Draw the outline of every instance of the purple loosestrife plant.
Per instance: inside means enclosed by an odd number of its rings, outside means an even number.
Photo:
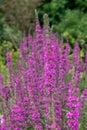
[[[78,86],[79,84],[78,83],[80,82],[80,78],[82,70],[83,69],[81,60],[80,55],[80,49],[78,44],[77,42],[73,50],[73,63],[75,67],[75,74],[74,72],[75,78],[74,76],[75,83],[76,81]]]
[[[80,118],[79,109],[80,105],[79,101],[78,92],[79,89],[77,87],[76,89],[74,85],[74,88],[72,83],[73,82],[71,82],[69,87],[67,101],[67,105],[69,109],[69,112],[67,112],[66,116],[68,120],[67,119],[67,123],[70,129],[73,130],[79,130],[79,116]]]
[[[81,79],[83,74],[87,76],[87,55],[86,53],[85,64],[82,60],[79,55],[79,45],[76,43],[71,59],[70,58],[70,47],[68,41],[64,47],[60,41],[50,28],[49,23],[48,16],[46,13],[44,16],[44,24],[42,29],[40,26],[37,11],[35,11],[36,17],[36,24],[34,36],[28,35],[28,37],[24,37],[22,43],[20,47],[20,59],[14,69],[12,62],[12,57],[10,52],[7,53],[6,63],[9,70],[9,82],[5,85],[4,79],[2,75],[0,75],[0,92],[2,112],[3,121],[0,125],[1,125],[1,130],[34,130],[69,130],[67,129],[74,130],[80,130],[80,119],[83,115],[83,111],[85,107],[85,102],[87,98],[86,77],[85,80],[85,86],[81,92],[80,89],[80,85]]]
[[[56,77],[55,79],[56,75],[55,68],[54,60],[55,60],[54,56],[51,52],[54,50],[54,46],[51,45],[51,43],[50,39],[47,39],[46,41],[46,45],[44,57],[45,64],[44,67],[44,91],[45,89],[44,96],[48,97],[47,98],[47,99],[44,105],[45,107],[45,115],[47,119],[46,120],[46,124],[47,122],[46,127],[48,129],[52,129],[50,128],[53,122],[52,121],[52,115],[54,112],[55,111],[50,109],[52,109],[52,106],[54,110],[54,91],[56,83]],[[53,115],[54,116],[53,119],[55,124],[55,115]],[[56,124],[55,125],[56,127]]]

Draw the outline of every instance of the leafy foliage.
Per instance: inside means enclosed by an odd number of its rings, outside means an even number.
[[[58,33],[58,34],[63,36],[65,40],[66,39],[69,39],[70,42],[71,44],[72,49],[74,45],[76,40],[78,40],[79,44],[80,44],[80,48],[84,48],[83,51],[86,51],[87,45],[87,21],[86,23],[87,19],[87,0],[72,0],[74,1],[66,0],[51,0],[46,2],[46,0],[44,0],[43,4],[42,4],[38,10],[39,10],[39,14],[41,18],[42,14],[47,13],[48,13],[51,26],[52,25],[54,25],[54,31]],[[40,20],[42,24],[42,19],[40,19]]]

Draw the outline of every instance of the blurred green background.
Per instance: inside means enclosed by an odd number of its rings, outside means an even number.
[[[53,25],[53,31],[57,33],[59,35],[57,36],[62,36],[64,40],[68,39],[72,49],[77,40],[78,44],[79,43],[81,50],[81,57],[83,57],[87,47],[87,0],[72,0],[74,1],[68,0],[9,0],[9,2],[6,0],[0,0],[0,58],[5,56],[7,52],[7,51],[15,49],[13,50],[17,51],[22,40],[22,38],[25,33],[26,36],[29,32],[30,33],[32,34],[34,29],[35,23],[35,15],[34,10],[37,9],[39,15],[39,19],[42,26],[43,24],[43,15],[44,13],[48,13],[50,22],[50,26]]]

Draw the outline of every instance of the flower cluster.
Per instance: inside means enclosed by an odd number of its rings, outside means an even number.
[[[68,120],[67,123],[71,130],[79,130],[79,119],[80,115],[79,111],[80,105],[79,100],[79,96],[77,95],[78,93],[78,88],[74,88],[74,86],[72,89],[72,85],[69,89],[68,94],[69,94],[67,100],[67,105],[70,111],[66,113],[66,116]]]
[[[8,84],[4,84],[4,79],[2,75],[0,75],[0,94],[2,101],[1,101],[3,120],[1,117],[1,130],[32,130],[30,129],[39,130],[69,130],[67,129],[74,130],[80,130],[80,118],[81,118],[87,96],[87,89],[85,86],[81,92],[80,89],[81,76],[83,72],[87,76],[87,53],[86,56],[85,64],[80,57],[79,52],[79,46],[76,42],[75,48],[73,49],[72,56],[70,56],[70,47],[68,41],[64,47],[61,42],[57,37],[52,31],[49,26],[48,16],[46,14],[44,17],[44,25],[41,29],[37,13],[36,11],[36,20],[35,35],[32,37],[29,33],[28,37],[24,37],[22,43],[20,47],[20,59],[17,63],[15,67],[12,64],[12,59],[10,51],[7,54],[7,65],[9,72],[9,80]]]

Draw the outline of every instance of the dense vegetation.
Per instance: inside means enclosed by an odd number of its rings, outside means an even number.
[[[48,13],[51,25],[54,25],[54,30],[60,34],[62,33],[63,36],[67,38],[69,38],[70,42],[73,44],[75,44],[75,40],[78,39],[79,43],[81,43],[81,45],[87,42],[87,37],[86,39],[87,35],[86,36],[87,32],[87,21],[86,23],[87,19],[87,1],[85,0],[72,0],[74,1],[66,0],[48,0],[46,1],[44,0],[43,4],[40,7],[39,13],[40,17],[42,17],[44,13]],[[42,22],[42,19],[39,20]]]

